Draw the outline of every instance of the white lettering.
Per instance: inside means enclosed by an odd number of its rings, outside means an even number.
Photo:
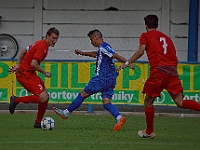
[[[94,100],[95,100],[95,96],[94,98],[95,94],[94,94],[90,96],[92,97],[91,98]]]
[[[134,94],[127,94],[128,98],[128,102],[131,102],[133,98]]]
[[[72,92],[60,91],[59,92],[55,91],[50,91],[52,92],[48,92],[48,93],[50,97],[50,99],[60,100],[60,99],[64,100],[66,99],[70,100],[70,99],[74,100],[78,95],[79,93]],[[124,93],[127,91],[119,91],[119,92],[114,94],[112,98],[112,100],[116,102],[117,101],[122,101],[130,103],[133,101],[134,95],[135,94],[128,93]],[[101,93],[98,93],[94,94],[90,96],[93,101],[97,101],[102,100],[101,95]],[[20,97],[24,96],[28,96],[29,94],[26,89],[22,89],[19,94]],[[199,99],[199,96],[198,95],[194,96],[197,98],[198,97]],[[0,92],[0,97],[2,94],[2,92]]]
[[[56,92],[52,92],[51,94],[51,98],[56,99],[57,99],[57,93]]]
[[[123,90],[121,96],[122,94],[121,98],[122,96],[122,100],[128,100],[126,98],[127,94],[126,93],[125,95]]]
[[[78,95],[80,93],[72,93],[73,95],[74,100]]]
[[[66,95],[67,99],[71,99],[72,97],[72,93],[68,92]]]
[[[196,100],[194,101],[199,102],[200,100],[199,99],[199,95],[197,94],[189,96],[188,95],[184,95],[184,98],[182,99],[187,100]]]

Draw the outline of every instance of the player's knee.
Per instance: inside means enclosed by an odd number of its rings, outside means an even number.
[[[176,102],[177,107],[182,108],[182,102]]]
[[[46,94],[41,94],[40,97],[40,102],[43,103],[48,102],[49,98],[49,94],[48,93]]]
[[[106,98],[104,98],[103,97],[102,102],[104,105],[110,103],[111,103],[110,99]]]
[[[145,107],[148,107],[153,106],[153,101],[145,100],[144,103]]]
[[[43,103],[48,102],[49,98],[50,97],[40,97],[40,102]]]
[[[144,103],[145,107],[148,107],[153,106],[153,105],[155,98],[147,95],[145,97]]]
[[[178,96],[174,99],[175,104],[176,102],[177,107],[182,108],[182,103],[183,101],[182,97]]]
[[[183,100],[183,94],[181,92],[178,94],[174,97],[173,96],[173,100],[179,108],[183,108],[182,104]]]
[[[90,96],[91,95],[87,94],[83,89],[80,93],[80,95],[84,98],[86,98]]]

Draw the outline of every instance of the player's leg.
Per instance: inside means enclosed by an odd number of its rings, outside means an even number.
[[[31,89],[29,87],[29,91],[35,95],[32,96],[37,96],[37,98],[33,99],[31,101],[31,97],[27,98],[30,100],[28,101],[32,103],[34,102],[38,103],[38,110],[35,122],[33,126],[36,128],[41,128],[41,122],[44,115],[48,106],[49,95],[45,87],[44,83],[40,77],[36,76],[33,77],[33,78],[35,82],[35,85],[34,83]],[[39,98],[39,103],[38,101]]]
[[[68,107],[67,110],[71,113],[72,112],[81,106],[84,100],[85,99],[91,95],[87,94],[83,89],[74,100]]]
[[[181,93],[179,93],[174,100],[174,101],[179,108],[189,109],[192,110],[196,111],[200,111],[200,104],[197,102],[193,100],[183,100],[183,94]]]
[[[148,135],[152,135],[152,132],[154,135],[154,108],[153,103],[155,99],[156,98],[146,95],[145,97],[144,104],[145,108],[144,112],[145,110],[146,127],[145,134],[143,136],[144,138],[150,136]],[[144,131],[143,132],[144,134]]]
[[[10,99],[10,101],[9,110],[11,114],[13,114],[16,107],[18,103],[22,102],[25,103],[39,103],[40,101],[40,99],[38,95],[39,94],[44,91],[44,86],[43,81],[41,85],[41,80],[37,75],[29,74],[16,73],[16,77],[18,82],[29,92],[35,95],[24,96],[22,97],[11,96]],[[40,86],[40,87],[38,86],[39,84]]]
[[[166,88],[172,98],[178,107],[181,108],[188,109],[196,111],[200,111],[200,104],[197,102],[193,100],[183,100],[183,90],[181,82],[178,76],[176,77],[174,77],[170,80],[172,80],[170,83],[167,87],[168,88]]]
[[[116,119],[116,123],[114,127],[113,128],[114,131],[119,131],[122,127],[126,120],[124,116],[123,118],[122,116],[115,105],[112,104],[111,101],[112,98],[114,93],[114,89],[116,85],[116,78],[114,77],[115,78],[105,79],[101,79],[103,80],[102,84],[103,82],[102,88],[103,86],[102,90],[100,90],[102,94],[101,97],[102,97],[102,101],[104,109],[105,109]]]
[[[17,104],[21,102],[26,103],[38,103],[48,101],[48,97],[43,96],[39,96],[45,89],[44,83],[41,79],[40,77],[39,77],[35,74],[21,74],[20,72],[20,75],[16,74],[17,80],[29,93],[34,94],[32,95],[20,97],[17,97],[15,100]]]
[[[35,128],[41,128],[41,122],[44,115],[48,106],[49,95],[46,89],[39,95],[39,97],[40,101],[38,105],[38,110],[36,119],[34,125]]]
[[[26,103],[38,103],[38,111],[36,119],[34,125],[35,128],[41,128],[41,126],[40,124],[43,117],[46,111],[48,103],[49,97],[49,95],[45,88],[44,83],[41,79],[40,77],[39,77],[35,74],[24,74],[20,73],[16,75],[18,82],[29,92],[33,94],[33,95],[21,97],[15,97],[13,101],[10,104],[10,105],[9,109],[11,113],[14,113],[15,108],[17,104],[21,102]],[[16,104],[14,108],[14,103]]]
[[[11,114],[14,114],[15,109],[18,103],[22,102],[25,103],[39,103],[39,97],[36,95],[29,95],[31,96],[27,96],[21,97],[11,96],[10,99],[9,110]]]
[[[111,103],[110,98],[105,98],[106,96],[107,95],[102,95],[102,100],[103,105],[104,109],[105,109],[109,112],[110,112],[111,115],[116,119],[116,123],[114,127],[113,128],[114,131],[119,131],[122,127],[126,120],[125,117],[122,116],[118,110],[116,106]],[[112,94],[111,97],[112,99]],[[104,99],[103,97],[104,96]]]
[[[138,135],[143,138],[148,138],[152,139],[156,136],[154,132],[154,108],[153,104],[156,97],[159,97],[164,87],[163,85],[165,85],[167,81],[167,79],[165,76],[165,74],[162,74],[158,69],[154,69],[151,73],[150,76],[145,83],[144,86],[142,93],[145,94],[146,94],[144,102],[145,110],[146,128],[147,129],[138,131]]]
[[[138,131],[138,135],[143,138],[148,138],[152,139],[155,138],[154,127],[154,108],[153,103],[155,98],[151,97],[147,95],[146,94],[144,102],[145,110],[146,127],[146,128],[147,129]]]
[[[59,109],[55,107],[52,108],[56,114],[60,115],[62,117],[60,118],[67,119],[69,115],[69,114],[81,106],[85,98],[86,98],[90,95],[88,94],[83,90],[82,90],[74,100],[68,107],[68,108],[64,110],[60,109]]]
[[[60,109],[59,109],[55,107],[52,108],[56,114],[60,115],[62,117],[60,118],[67,119],[69,115],[69,114],[81,106],[85,98],[89,97],[91,95],[87,94],[83,89],[74,100],[68,107],[68,108],[64,110]]]
[[[82,103],[85,99],[86,98],[95,93],[98,92],[100,87],[101,87],[101,83],[98,81],[101,81],[96,78],[98,77],[93,77],[88,83],[86,87],[82,90],[74,100],[68,107],[68,108],[64,110],[60,109],[59,109],[55,107],[52,108],[56,114],[60,115],[62,117],[60,118],[67,119],[69,115],[69,114],[79,107],[80,107]]]

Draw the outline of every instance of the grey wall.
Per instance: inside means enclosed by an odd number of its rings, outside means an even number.
[[[46,32],[49,28],[54,26],[60,30],[60,37],[55,47],[50,49],[47,59],[64,59],[71,60],[90,59],[87,57],[82,57],[74,55],[74,49],[89,50],[95,50],[96,48],[92,47],[87,36],[88,31],[96,28],[102,31],[105,41],[109,42],[113,48],[121,55],[128,59],[138,48],[139,44],[139,37],[141,33],[146,31],[145,30],[143,18],[149,14],[156,14],[159,18],[159,27],[158,29],[171,37],[175,44],[179,61],[187,61],[188,43],[188,33],[189,11],[189,0],[180,0],[182,1],[174,0],[0,0],[0,15],[3,17],[1,26],[0,33],[8,33],[14,36],[17,40],[19,44],[20,50],[23,48],[44,37]],[[105,9],[111,7],[111,6],[120,9],[117,11],[105,11]],[[145,55],[139,60],[147,60],[146,55]],[[200,40],[200,29],[198,34]],[[200,55],[200,47],[199,49],[199,57]]]

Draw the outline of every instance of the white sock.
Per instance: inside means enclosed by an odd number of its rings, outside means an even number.
[[[123,117],[120,115],[118,115],[116,118],[117,122],[118,121]]]
[[[68,115],[70,112],[66,109],[63,111],[64,115]]]

